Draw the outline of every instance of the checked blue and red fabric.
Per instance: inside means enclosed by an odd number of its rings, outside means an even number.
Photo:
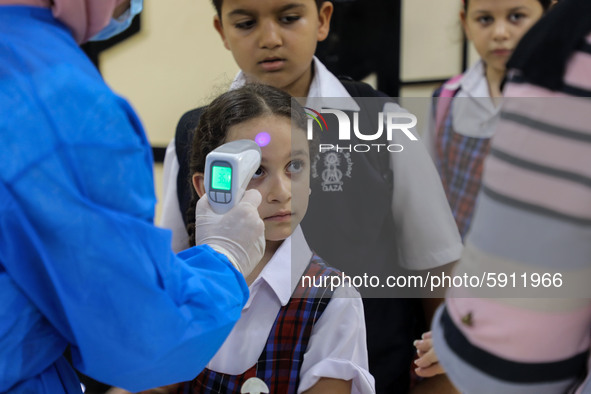
[[[229,375],[206,369],[190,383],[186,383],[178,392],[183,393],[240,393],[240,389],[246,380],[252,377],[257,377],[265,382],[271,393],[296,393],[299,383],[299,375],[304,356],[306,351],[313,327],[322,314],[331,299],[333,292],[330,288],[320,287],[301,287],[301,281],[287,304],[281,308],[269,335],[266,345],[256,364],[240,375]],[[319,257],[314,255],[311,260],[303,275],[314,278],[312,283],[327,283],[320,281],[322,277],[337,275],[341,272],[329,266]]]
[[[445,192],[462,239],[464,238],[470,226],[474,208],[481,182],[484,159],[488,154],[490,146],[490,138],[479,138],[465,136],[454,131],[453,126],[453,111],[449,110],[449,106],[447,116],[436,131],[435,154],[435,164],[441,178]]]

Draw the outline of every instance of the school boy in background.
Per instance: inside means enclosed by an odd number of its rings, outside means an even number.
[[[312,248],[329,261],[364,270],[368,263],[388,267],[399,266],[413,270],[425,270],[443,266],[458,259],[462,249],[461,241],[442,188],[440,179],[424,147],[418,142],[405,142],[404,152],[381,155],[377,158],[360,155],[351,164],[352,177],[343,180],[342,192],[323,192],[321,175],[311,182],[312,193],[307,217],[302,226]],[[241,69],[232,84],[232,90],[251,82],[262,82],[281,89],[296,97],[308,97],[307,107],[313,107],[314,98],[336,97],[341,99],[339,109],[352,112],[361,110],[360,104],[351,96],[382,96],[366,85],[337,79],[313,56],[318,42],[327,38],[333,6],[330,2],[303,0],[296,3],[286,0],[215,0],[214,26]],[[420,311],[411,299],[364,299],[370,370],[376,379],[376,391],[380,393],[407,392],[410,366],[413,354],[412,341],[416,335],[414,323]],[[164,165],[164,192],[162,225],[173,230],[173,248],[181,249],[189,246],[182,213],[190,203],[183,190],[189,190],[190,182],[185,152],[201,110],[187,112],[179,123],[175,140],[168,147]],[[372,196],[378,198],[369,203],[358,183],[361,178],[371,179]],[[318,174],[322,174],[326,156],[339,153],[333,151],[318,155],[311,164]],[[321,142],[338,143],[335,134],[322,133]],[[369,259],[369,252],[378,254],[381,258]],[[401,109],[390,102],[390,108]]]
[[[551,4],[551,0],[465,0],[459,16],[466,35],[473,44],[480,57],[479,61],[465,72],[449,80],[440,88],[435,91],[433,111],[430,127],[425,137],[425,143],[433,158],[442,180],[446,194],[462,238],[466,235],[470,225],[477,194],[480,187],[483,161],[489,150],[490,142],[499,110],[498,99],[502,96],[501,90],[506,71],[506,64],[521,38],[541,17]]]

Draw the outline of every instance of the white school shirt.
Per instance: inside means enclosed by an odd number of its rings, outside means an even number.
[[[312,252],[306,242],[299,225],[290,237],[285,240],[250,287],[250,297],[243,309],[241,316],[222,346],[207,366],[208,369],[225,374],[239,375],[255,365],[264,349],[269,334],[281,307],[287,304],[312,256]],[[348,380],[352,380],[352,393],[374,393],[374,379],[368,370],[368,360],[363,305],[359,294],[354,288],[341,287],[336,290],[322,315],[314,325],[301,368],[298,394],[310,388],[322,377]]]
[[[394,133],[393,143],[400,143],[405,147],[403,152],[391,154],[390,160],[393,171],[394,188],[392,204],[392,214],[395,220],[398,251],[397,261],[405,268],[413,270],[431,269],[459,260],[463,247],[459,233],[448,203],[437,171],[423,144],[418,141],[411,142],[401,133]],[[179,167],[173,139],[167,149],[164,164],[164,191],[161,226],[173,230],[172,250],[179,251],[188,248],[188,236],[181,216],[178,202],[176,182]],[[334,98],[342,98],[338,104],[340,110],[359,111],[359,106],[342,84],[318,59],[314,57],[314,76],[309,89],[307,106],[321,107],[323,97]],[[241,88],[246,82],[246,75],[240,71],[229,89]],[[389,103],[383,111],[387,112],[406,111],[393,103]],[[416,137],[417,132],[411,129]]]

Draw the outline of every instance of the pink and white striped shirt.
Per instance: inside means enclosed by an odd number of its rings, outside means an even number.
[[[551,91],[514,78],[507,86],[501,116],[484,169],[483,183],[465,250],[454,274],[476,276],[484,281],[484,288],[452,288],[435,318],[433,330],[434,344],[439,360],[450,378],[463,393],[536,393],[591,392],[591,382],[586,381],[591,335],[591,166],[591,33],[568,61],[562,91]],[[536,293],[529,291],[537,284]],[[508,279],[502,287],[501,278]]]

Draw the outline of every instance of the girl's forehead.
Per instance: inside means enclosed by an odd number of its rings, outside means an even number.
[[[263,115],[255,117],[233,125],[228,129],[228,137],[231,138],[235,135],[240,134],[254,140],[257,135],[262,132],[273,133],[277,130],[284,132],[288,131],[291,127],[291,121],[288,117],[271,114],[263,114]]]
[[[227,142],[240,139],[249,139],[258,143],[263,152],[270,150],[279,150],[288,152],[295,149],[299,150],[308,148],[309,144],[306,131],[300,129],[292,124],[291,118],[281,115],[269,114],[266,114],[235,124],[228,129],[225,141]]]

